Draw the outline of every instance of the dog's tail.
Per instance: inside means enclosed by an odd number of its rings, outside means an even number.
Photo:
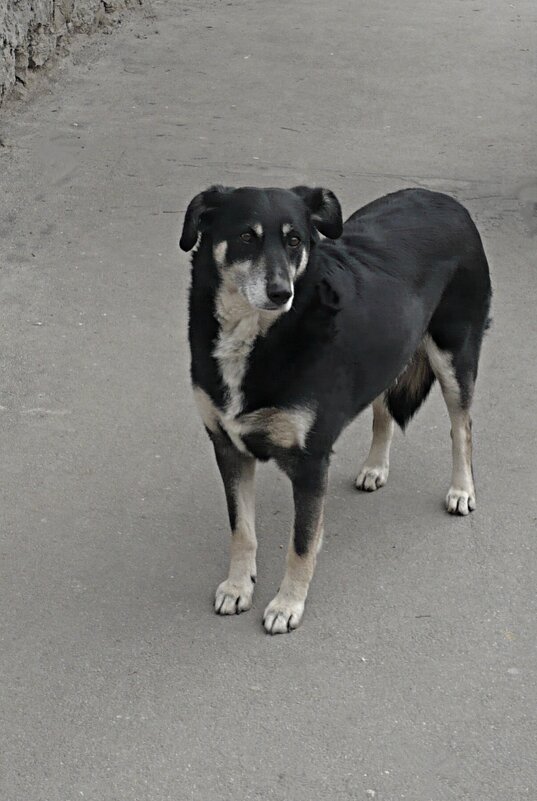
[[[394,419],[403,430],[427,397],[435,381],[435,377],[424,345],[421,345],[418,349],[409,363],[393,384],[385,393],[385,401],[389,411]]]

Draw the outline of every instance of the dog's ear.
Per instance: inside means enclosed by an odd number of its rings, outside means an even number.
[[[181,237],[179,242],[180,248],[184,251],[189,251],[195,246],[202,223],[204,215],[221,205],[226,195],[235,190],[231,187],[227,187],[215,185],[195,196],[188,205],[185,215]]]
[[[332,239],[336,239],[341,236],[343,228],[342,213],[340,204],[336,196],[329,190],[321,187],[313,188],[302,186],[292,187],[291,191],[298,195],[303,201],[310,211],[313,224],[321,234]]]
[[[329,279],[323,277],[317,287],[318,296],[322,306],[330,312],[334,314],[341,309],[341,300],[339,292],[333,287]]]

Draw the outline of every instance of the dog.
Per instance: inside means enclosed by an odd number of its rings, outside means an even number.
[[[189,304],[189,334],[192,384],[197,407],[212,443],[224,486],[232,535],[229,575],[216,589],[215,612],[224,616],[250,609],[256,580],[256,541],[254,515],[254,474],[256,461],[273,459],[292,481],[295,515],[283,582],[264,612],[263,625],[270,634],[289,632],[300,624],[323,533],[323,512],[332,447],[346,425],[371,404],[374,413],[371,449],[355,483],[358,489],[371,492],[387,484],[390,448],[395,423],[404,428],[438,379],[451,421],[453,470],[445,507],[450,514],[466,515],[475,509],[470,411],[483,335],[488,325],[491,290],[488,263],[478,231],[465,207],[445,194],[410,188],[379,198],[354,213],[343,225],[340,201],[329,189],[298,186],[291,189],[213,186],[194,197],[186,211],[180,245],[185,252],[194,249]]]

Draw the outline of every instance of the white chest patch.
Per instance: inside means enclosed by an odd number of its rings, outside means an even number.
[[[248,358],[259,332],[259,313],[249,307],[239,294],[235,293],[236,297],[230,298],[229,294],[221,292],[217,298],[216,303],[217,317],[220,323],[220,331],[213,355],[217,361],[226,392],[226,415],[233,418],[240,414],[243,404],[243,399],[241,388],[247,366]]]
[[[220,326],[220,331],[213,355],[217,361],[226,392],[226,406],[225,413],[227,417],[233,418],[240,414],[243,406],[243,399],[241,388],[248,364],[248,358],[258,336],[263,336],[278,317],[277,313],[254,309],[238,291],[223,284],[215,299],[215,313]]]

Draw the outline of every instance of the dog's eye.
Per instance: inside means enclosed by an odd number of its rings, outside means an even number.
[[[292,234],[294,235],[290,235],[287,241],[288,241],[288,245],[293,248],[298,246],[301,242],[300,238],[296,235]]]
[[[246,243],[251,243],[253,239],[253,236],[251,232],[248,231],[244,231],[240,236],[241,240]]]

